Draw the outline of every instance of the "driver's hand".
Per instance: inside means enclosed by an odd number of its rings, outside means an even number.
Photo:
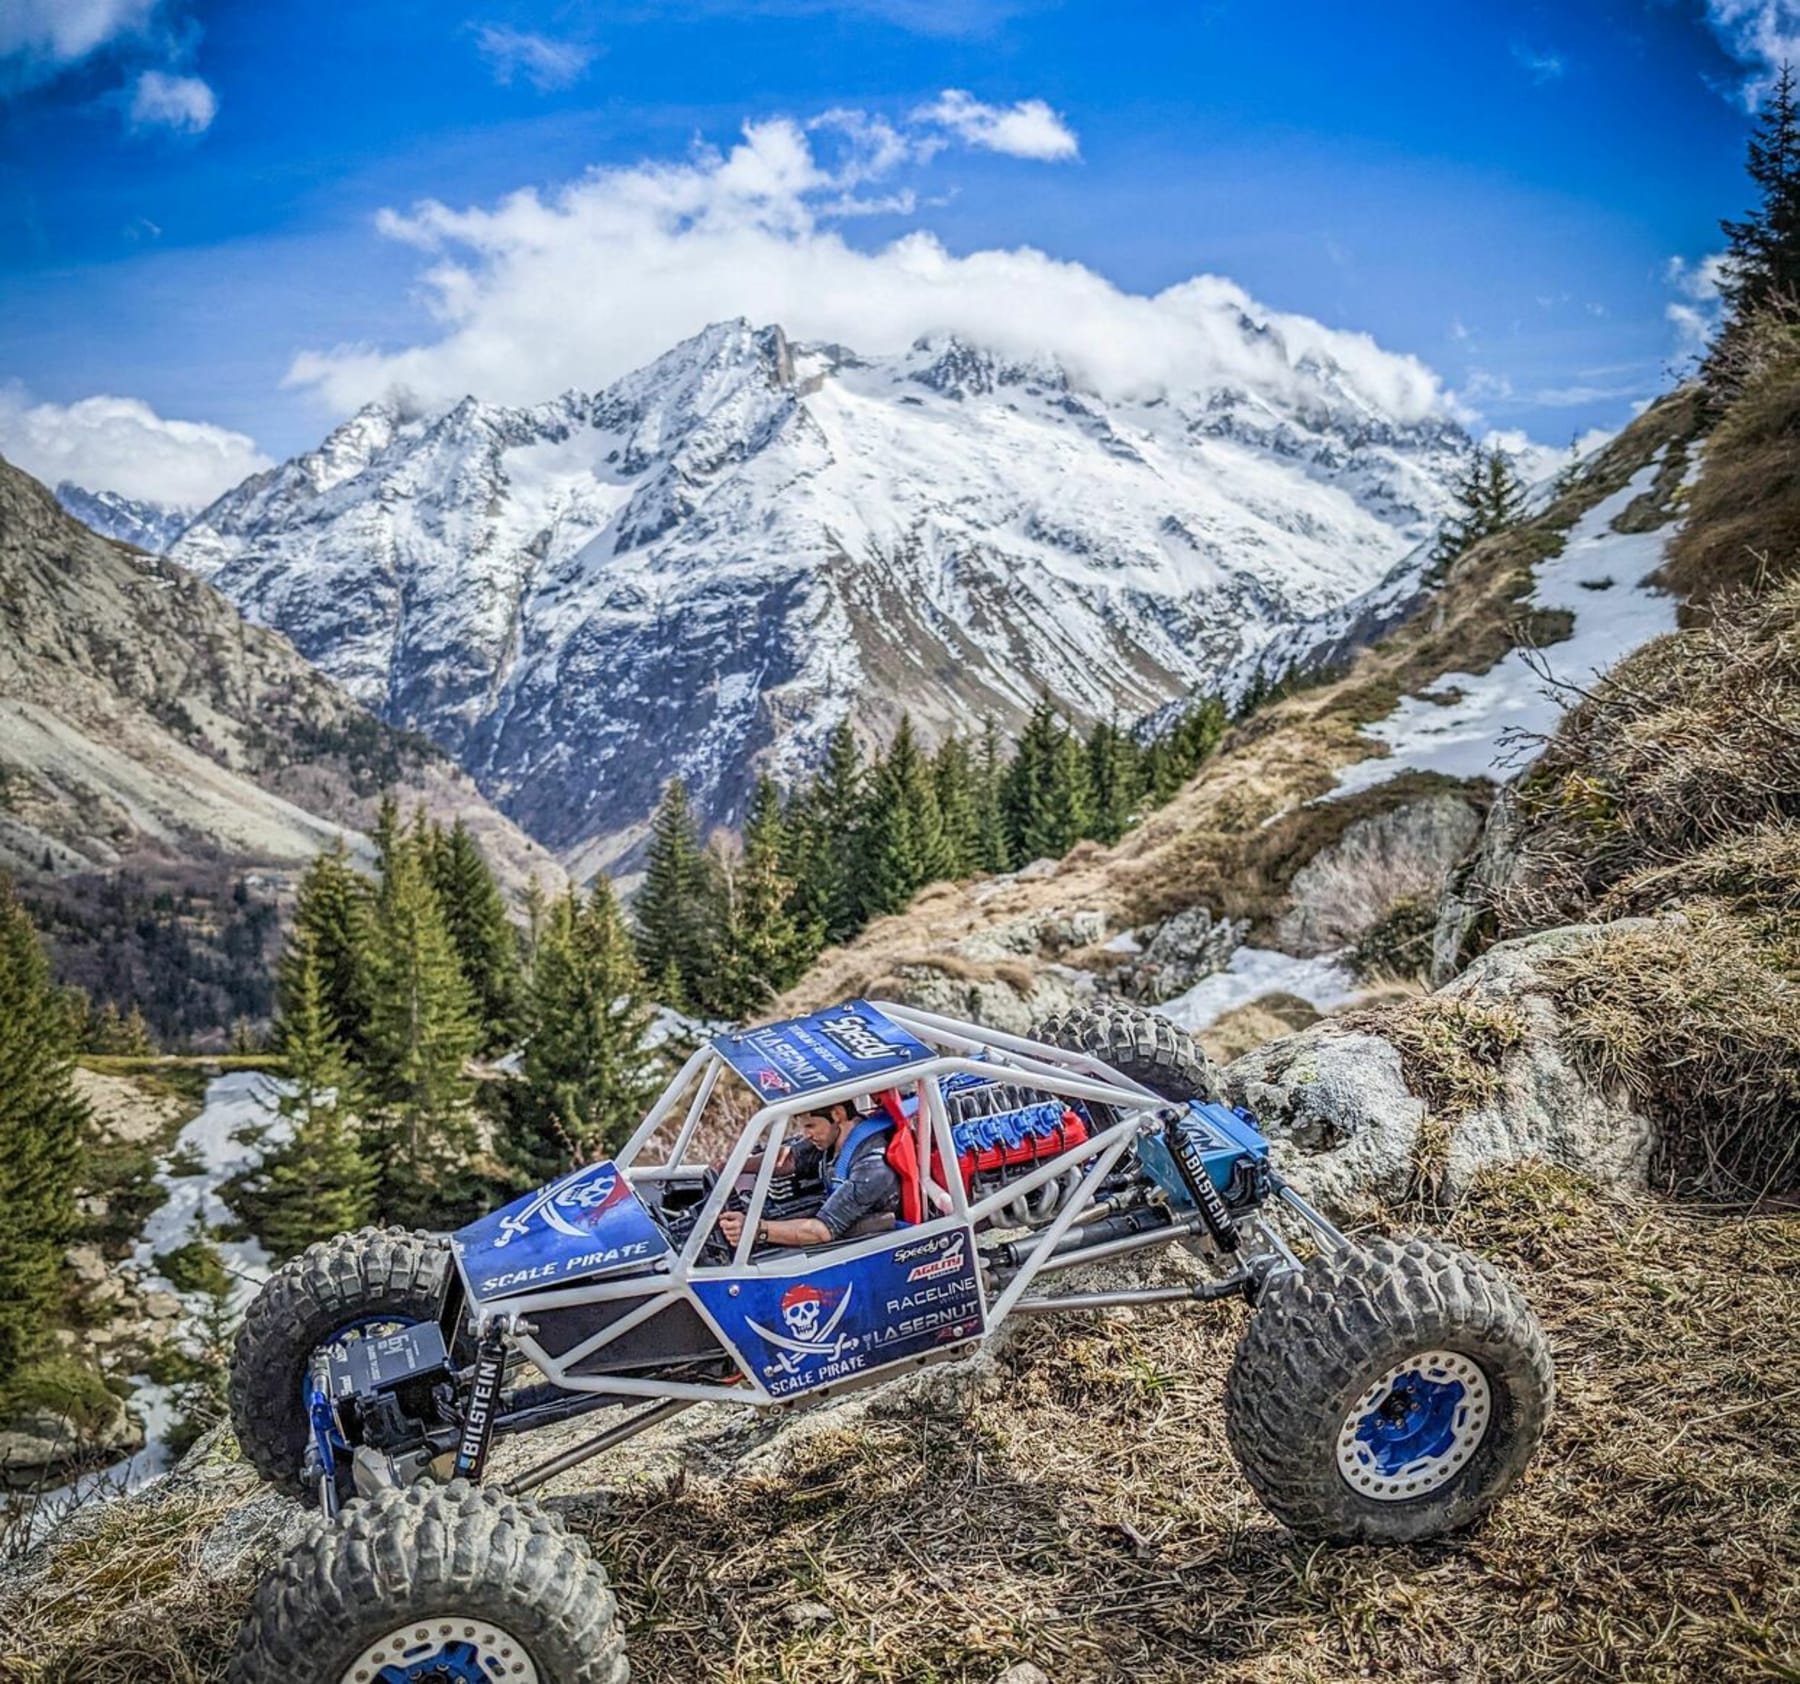
[[[744,1213],[733,1211],[725,1211],[719,1218],[718,1226],[721,1234],[728,1244],[735,1247],[741,1238],[744,1225]]]

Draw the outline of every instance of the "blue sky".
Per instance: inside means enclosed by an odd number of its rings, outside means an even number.
[[[706,315],[783,313],[878,340],[917,327],[928,294],[952,323],[988,321],[999,297],[1066,336],[1073,313],[1103,362],[1114,330],[1155,334],[1140,302],[1201,274],[1226,277],[1262,306],[1358,334],[1436,374],[1442,402],[1550,444],[1623,422],[1692,352],[1720,217],[1744,208],[1743,146],[1760,77],[1800,32],[1800,0],[1571,0],[1565,4],[1251,4],[1246,0],[897,0],[453,5],[443,0],[228,4],[157,0],[0,0],[0,448],[29,466],[192,500],[256,462],[304,448],[352,404],[397,381],[433,400],[473,384],[486,396],[526,398],[612,377]],[[1143,352],[1113,372],[1141,377]]]

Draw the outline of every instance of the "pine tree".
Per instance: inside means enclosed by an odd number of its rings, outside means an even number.
[[[744,832],[741,858],[735,864],[729,940],[717,966],[719,1005],[723,1016],[740,1020],[797,979],[820,947],[819,930],[802,926],[791,911],[794,885],[783,869],[787,835],[779,793],[767,777],[758,780]]]
[[[1147,800],[1151,806],[1161,806],[1180,790],[1185,780],[1166,734],[1155,737],[1144,749],[1140,758],[1140,775]]]
[[[347,849],[341,836],[332,847],[312,859],[301,879],[292,930],[277,972],[278,996],[288,998],[298,991],[290,957],[296,937],[302,940],[310,960],[317,968],[324,1008],[352,1062],[360,1062],[368,1053],[367,1032],[371,1002],[369,974],[373,908],[369,885],[352,867]],[[278,1025],[278,1042],[286,1033]]]
[[[1794,70],[1784,63],[1747,148],[1746,168],[1759,193],[1759,200],[1744,219],[1720,222],[1728,242],[1720,289],[1733,324],[1743,322],[1778,298],[1800,303],[1800,113],[1796,109]]]
[[[145,1018],[137,1005],[133,1004],[127,1013],[121,1014],[116,1001],[104,1000],[99,1008],[86,1013],[82,1023],[80,1044],[85,1051],[108,1056],[143,1057],[154,1055],[156,1047]]]
[[[1483,483],[1483,509],[1487,535],[1509,530],[1525,517],[1527,499],[1527,491],[1511,460],[1502,450],[1495,448],[1488,453]]]
[[[392,790],[383,791],[379,804],[376,823],[369,833],[375,849],[375,865],[378,878],[385,878],[389,872],[392,859],[401,837],[402,831],[398,801]]]
[[[696,832],[696,822],[682,778],[670,779],[653,820],[644,881],[634,904],[637,952],[643,973],[660,979],[672,976],[678,984],[677,994],[663,1003],[681,1010],[704,994],[710,943],[707,926],[708,878]]]
[[[976,863],[979,869],[993,873],[1011,870],[1013,859],[1002,809],[1001,793],[1004,775],[998,727],[992,716],[984,717],[980,756],[975,767],[975,796],[978,842]]]
[[[1455,509],[1440,528],[1430,554],[1426,578],[1429,583],[1441,582],[1453,562],[1479,542],[1516,525],[1525,513],[1525,490],[1506,454],[1498,448],[1473,452],[1457,485]]]
[[[1040,695],[1021,733],[1012,759],[1001,778],[1000,803],[1010,859],[1021,866],[1048,855],[1052,841],[1052,788],[1060,739],[1057,717],[1047,695]]]
[[[541,881],[535,873],[528,881],[524,896],[525,926],[521,943],[521,972],[522,998],[529,1014],[530,985],[537,953],[549,912],[549,901]]]
[[[287,1141],[265,1155],[260,1167],[227,1193],[233,1208],[278,1259],[293,1256],[314,1241],[362,1227],[374,1216],[377,1175],[353,1119],[358,1104],[353,1077],[327,1004],[322,975],[305,934],[300,931],[290,944],[289,990],[282,998],[284,1072],[289,1088],[277,1102],[292,1131]]]
[[[1221,741],[1229,724],[1229,714],[1221,697],[1209,696],[1189,706],[1168,733],[1172,767],[1178,786],[1192,777]]]
[[[642,1047],[652,1014],[634,949],[607,878],[597,876],[585,901],[574,890],[549,906],[533,976],[533,1016],[537,1028],[523,1051],[522,1080],[508,1099],[508,1124],[500,1144],[507,1159],[534,1183],[550,1179],[608,1144],[617,1144],[636,1125],[655,1088],[655,1064]]]
[[[1113,721],[1102,721],[1093,726],[1086,745],[1088,773],[1093,792],[1094,816],[1092,835],[1108,845],[1119,840],[1134,820],[1140,793],[1140,768],[1137,741]]]
[[[467,1204],[474,1190],[468,1166],[476,1144],[471,1113],[473,1086],[464,1069],[480,1038],[474,1004],[428,874],[425,854],[430,841],[416,832],[391,840],[379,897],[370,965],[371,1000],[366,1068],[379,1169],[377,1204],[381,1218],[408,1226],[431,1226]]]
[[[857,871],[863,844],[868,800],[868,780],[852,728],[847,718],[834,729],[827,741],[825,758],[807,803],[810,820],[800,851],[812,887],[808,908],[823,920],[826,942],[844,942],[862,926],[863,918]]]
[[[864,836],[859,881],[861,911],[867,919],[903,910],[921,886],[950,874],[951,861],[929,763],[918,747],[909,716],[903,716],[894,739],[873,777]]]
[[[946,738],[933,758],[931,768],[933,786],[942,825],[948,862],[947,875],[960,879],[983,869],[981,823],[977,774],[967,740],[958,733]]]
[[[1440,527],[1428,559],[1427,582],[1439,582],[1446,576],[1452,563],[1482,535],[1481,525],[1484,500],[1484,456],[1476,450],[1469,457],[1455,487],[1453,510]]]
[[[1059,859],[1079,840],[1091,834],[1095,824],[1096,814],[1093,790],[1083,744],[1065,723],[1060,729],[1051,768],[1049,820],[1043,853]]]
[[[0,1391],[35,1350],[62,1295],[62,1254],[75,1228],[74,1190],[82,1165],[81,1135],[87,1112],[71,1079],[76,1041],[64,998],[51,982],[48,964],[32,925],[8,878],[0,875]]]
[[[503,1052],[515,1043],[520,1030],[522,979],[518,938],[510,922],[498,884],[461,818],[448,831],[434,830],[430,859],[433,881],[450,935],[475,1000],[482,1031],[479,1051],[490,1056]]]

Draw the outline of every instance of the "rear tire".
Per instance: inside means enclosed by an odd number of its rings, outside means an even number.
[[[314,1244],[271,1276],[249,1308],[235,1342],[227,1395],[233,1424],[243,1454],[264,1478],[305,1499],[318,1499],[302,1471],[311,1433],[303,1397],[313,1354],[362,1322],[436,1323],[441,1315],[454,1266],[448,1238],[394,1228],[369,1228]]]
[[[625,1684],[629,1672],[615,1602],[603,1568],[558,1519],[529,1502],[460,1481],[386,1491],[351,1506],[334,1522],[315,1520],[304,1539],[259,1586],[240,1633],[227,1684],[370,1684],[389,1666],[409,1677],[504,1679],[510,1684]]]
[[[1031,1038],[1074,1052],[1090,1054],[1165,1099],[1176,1102],[1216,1100],[1221,1095],[1216,1071],[1189,1033],[1154,1011],[1121,1003],[1077,1007],[1042,1020],[1031,1032]]]
[[[1493,1264],[1436,1241],[1414,1239],[1403,1244],[1387,1240],[1316,1260],[1270,1281],[1238,1347],[1225,1391],[1227,1435],[1245,1474],[1272,1515],[1302,1537],[1394,1543],[1426,1539],[1473,1524],[1507,1491],[1534,1454],[1553,1404],[1553,1364],[1542,1328],[1521,1295]]]

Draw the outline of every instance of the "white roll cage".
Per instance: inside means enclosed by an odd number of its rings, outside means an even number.
[[[683,1299],[708,1323],[728,1351],[737,1348],[692,1289],[696,1280],[796,1275],[894,1246],[892,1231],[820,1249],[751,1253],[789,1118],[890,1088],[917,1092],[915,1147],[926,1207],[923,1221],[905,1231],[910,1240],[957,1228],[969,1232],[1022,1196],[1085,1165],[1060,1211],[1046,1227],[1032,1231],[1018,1266],[991,1303],[981,1282],[985,1325],[990,1331],[1012,1311],[1163,1100],[1094,1057],[897,1004],[870,1000],[868,1004],[930,1048],[934,1056],[897,1067],[891,1080],[864,1073],[836,1085],[783,1096],[763,1106],[745,1122],[683,1246],[651,1272],[598,1280],[485,1304],[482,1318],[507,1324],[518,1347],[560,1388],[629,1397],[776,1404],[749,1365],[738,1384],[572,1373],[576,1363]],[[980,1199],[970,1200],[960,1175],[940,1078],[966,1073],[992,1080],[1014,1079],[1053,1097],[1097,1102],[1120,1113],[1118,1119]],[[694,1176],[709,1166],[685,1161],[728,1061],[709,1043],[689,1058],[613,1161],[633,1187]],[[553,1356],[531,1338],[532,1312],[634,1297],[644,1301],[572,1348]],[[762,1155],[731,1262],[703,1263],[702,1251],[754,1153]],[[682,1120],[666,1153],[652,1153],[652,1142],[687,1101]],[[948,1171],[948,1186],[932,1175],[933,1164]]]

